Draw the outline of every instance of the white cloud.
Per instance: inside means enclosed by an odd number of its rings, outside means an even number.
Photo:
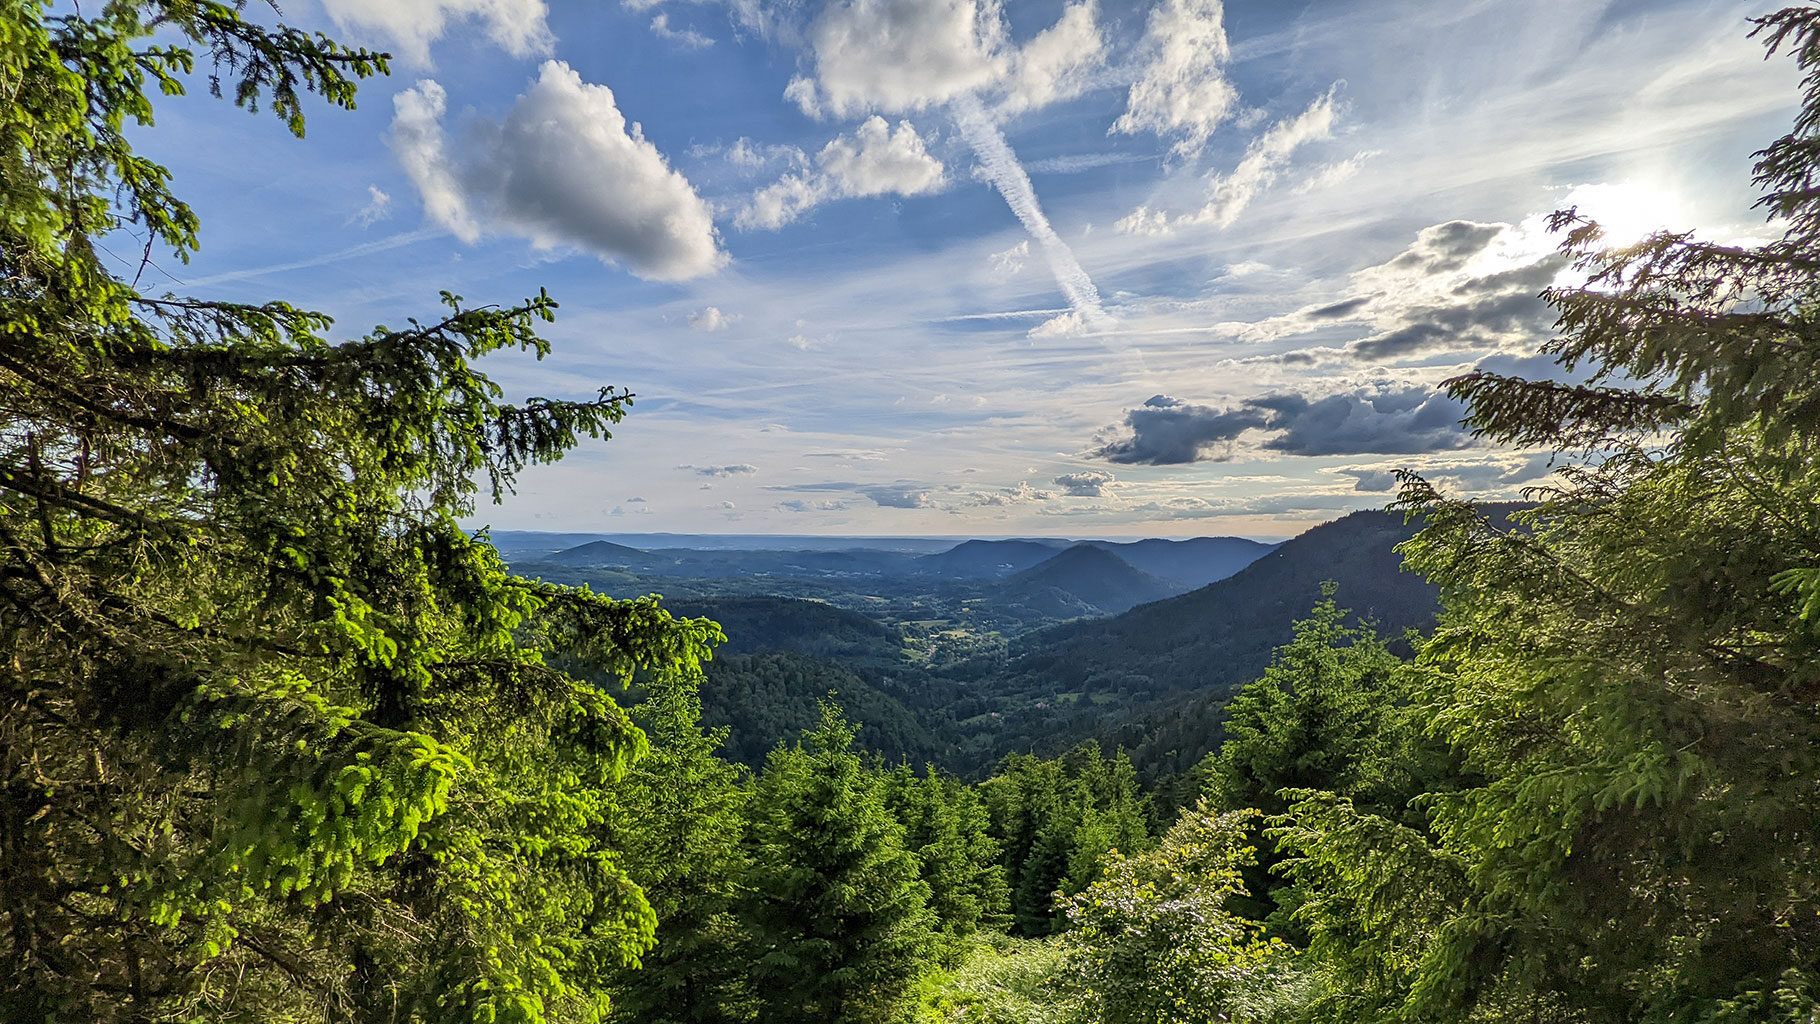
[[[1381,154],[1381,150],[1374,149],[1362,151],[1347,159],[1329,163],[1317,169],[1292,189],[1292,194],[1301,195],[1333,187],[1353,178],[1369,160]]]
[[[1238,164],[1230,174],[1209,176],[1208,201],[1198,210],[1172,219],[1166,212],[1142,205],[1114,225],[1123,233],[1147,236],[1167,235],[1178,225],[1210,223],[1222,228],[1229,227],[1254,200],[1278,180],[1298,149],[1309,143],[1330,138],[1337,116],[1335,85],[1297,116],[1280,121],[1253,139]],[[1374,152],[1368,151],[1340,163],[1327,166],[1295,190],[1298,194],[1351,177]]]
[[[391,215],[391,196],[376,185],[369,185],[367,188],[369,199],[350,219],[348,223],[357,223],[364,228],[369,227],[376,222],[388,219]]]
[[[1252,141],[1240,162],[1230,174],[1210,179],[1209,202],[1189,219],[1198,222],[1211,222],[1221,227],[1230,226],[1256,196],[1275,182],[1298,148],[1310,142],[1330,138],[1336,117],[1335,86],[1295,117],[1279,122]]]
[[[730,464],[732,465],[706,466],[682,465],[676,469],[690,471],[697,475],[707,477],[724,478],[739,475],[749,475],[757,472],[757,467],[750,464]]]
[[[1149,58],[1140,76],[1130,87],[1126,112],[1114,122],[1110,131],[1129,134],[1145,131],[1177,138],[1171,151],[1183,158],[1197,154],[1216,128],[1232,114],[1238,93],[1223,73],[1232,51],[1223,24],[1222,0],[1165,0],[1149,14],[1143,44]]]
[[[927,152],[924,142],[909,121],[900,121],[894,130],[876,114],[861,124],[851,136],[840,136],[829,142],[815,157],[816,170],[788,174],[758,192],[735,217],[735,226],[743,230],[781,228],[817,205],[839,199],[893,194],[910,196],[938,191],[946,182],[943,164]]]
[[[659,12],[653,18],[650,24],[650,30],[659,37],[687,49],[695,50],[704,49],[713,45],[711,38],[687,28],[675,29],[669,25],[667,13]]]
[[[489,39],[515,57],[526,57],[550,52],[555,42],[546,24],[547,10],[545,0],[322,0],[324,9],[344,31],[366,32],[385,37],[406,65],[430,67],[430,44],[444,36],[453,22],[478,21]]]
[[[1007,114],[1038,108],[1079,95],[1088,86],[1090,73],[1102,64],[1104,44],[1095,20],[1095,4],[1092,0],[1067,6],[1055,25],[1037,35],[1014,56],[1007,86],[1008,95],[999,110]]]
[[[394,96],[394,116],[388,141],[403,170],[420,193],[427,217],[471,245],[478,240],[480,232],[446,152],[446,143],[441,123],[446,107],[446,94],[438,83],[427,79]]]
[[[1168,234],[1171,230],[1167,214],[1147,206],[1140,206],[1130,214],[1115,223],[1115,228],[1123,233],[1149,236],[1159,236]]]
[[[872,111],[892,113],[920,110],[994,83],[1006,73],[1007,60],[999,51],[1005,34],[1000,9],[992,0],[854,0],[850,3],[829,3],[811,27],[809,35],[815,78],[794,81],[786,94],[811,116],[819,116],[823,110],[842,117]]]
[[[1098,470],[1089,470],[1068,473],[1055,477],[1053,481],[1067,496],[1084,497],[1104,497],[1108,487],[1116,485],[1116,477],[1111,473]]]
[[[1005,250],[990,254],[988,260],[991,267],[990,275],[998,280],[1006,280],[1022,272],[1030,253],[1029,241],[1026,239]]]
[[[849,3],[828,3],[806,34],[812,72],[792,79],[784,94],[810,117],[848,117],[870,112],[907,113],[943,104],[967,95],[997,93],[999,113],[1018,113],[1077,96],[1091,85],[1091,73],[1102,66],[1105,46],[1096,19],[1096,0],[1082,0],[1066,7],[1057,22],[1019,47],[1011,45],[1001,0],[853,0]]]
[[[422,196],[429,217],[470,244],[486,231],[525,237],[539,250],[573,244],[648,280],[683,280],[713,272],[725,263],[707,206],[689,182],[668,163],[635,122],[628,125],[609,87],[587,83],[564,63],[550,60],[501,123],[476,122],[459,157],[449,154],[440,120],[446,104],[442,88],[428,79],[396,97],[391,146]]]
[[[737,315],[724,314],[717,306],[709,306],[687,315],[687,322],[692,329],[705,332],[724,330],[741,318]]]

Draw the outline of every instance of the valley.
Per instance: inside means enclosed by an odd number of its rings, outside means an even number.
[[[1391,512],[1358,512],[1276,545],[1229,537],[1117,542],[1040,539],[937,541],[919,539],[792,538],[798,547],[766,547],[764,538],[727,539],[741,547],[638,547],[636,536],[510,534],[494,538],[515,572],[623,598],[659,593],[673,614],[720,622],[728,638],[706,670],[704,721],[730,729],[727,756],[755,766],[775,744],[815,725],[818,702],[832,692],[859,728],[858,744],[892,761],[929,762],[966,777],[980,777],[1010,752],[1052,755],[1086,740],[1128,750],[1146,782],[1184,771],[1220,742],[1219,709],[1230,691],[1257,677],[1332,581],[1337,601],[1388,638],[1430,626],[1439,607],[1435,587],[1401,570],[1397,546],[1416,529]],[[699,538],[655,538],[662,543],[713,543]]]

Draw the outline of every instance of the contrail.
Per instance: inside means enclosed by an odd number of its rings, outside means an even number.
[[[1096,286],[1078,262],[1070,249],[1054,230],[1041,208],[1030,179],[996,125],[987,116],[972,94],[964,94],[951,103],[960,133],[975,151],[987,176],[1026,229],[1040,244],[1060,289],[1080,327],[1107,318]]]
[[[417,229],[332,252],[291,262],[224,272],[188,281],[173,280],[183,287],[192,288],[246,279],[280,272],[317,267],[392,249],[436,237],[444,232],[430,229]]]

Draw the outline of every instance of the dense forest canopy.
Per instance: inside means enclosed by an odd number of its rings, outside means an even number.
[[[23,1021],[1257,1022],[1813,1022],[1820,1010],[1820,165],[1820,7],[1792,7],[1754,23],[1770,54],[1791,54],[1807,77],[1794,130],[1759,153],[1755,177],[1779,237],[1747,248],[1670,232],[1617,248],[1571,209],[1554,218],[1577,282],[1544,293],[1561,318],[1551,351],[1583,384],[1474,373],[1449,382],[1482,438],[1555,453],[1562,479],[1523,510],[1475,508],[1406,473],[1397,505],[1422,527],[1400,549],[1443,598],[1439,625],[1404,651],[1325,592],[1223,711],[1224,744],[1160,793],[1145,793],[1131,757],[1090,742],[1053,758],[1012,754],[976,785],[908,760],[939,741],[894,722],[895,764],[862,752],[863,714],[900,714],[898,698],[780,652],[738,654],[715,686],[788,695],[764,752],[703,723],[703,664],[724,636],[712,621],[515,575],[460,521],[527,467],[609,434],[632,398],[512,403],[474,364],[503,349],[544,353],[549,296],[493,307],[444,293],[439,316],[350,335],[308,309],[146,293],[102,249],[124,238],[181,255],[196,246],[197,219],[127,139],[196,80],[302,133],[309,95],[343,108],[388,58],[190,0],[113,3],[92,12],[12,0],[0,7],[0,409],[0,1019]],[[837,616],[844,650],[895,641]],[[848,708],[810,689],[853,689]]]

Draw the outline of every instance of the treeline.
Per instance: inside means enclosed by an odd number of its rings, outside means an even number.
[[[832,703],[823,703],[820,723],[797,740],[774,747],[756,771],[723,758],[719,750],[727,730],[702,730],[699,699],[687,683],[662,684],[631,713],[652,739],[653,749],[623,780],[623,810],[608,827],[609,843],[657,913],[655,942],[636,969],[618,971],[606,987],[616,1020],[652,1022],[714,1020],[888,1021],[911,1011],[914,990],[964,962],[983,933],[1047,936],[1061,926],[1057,895],[1081,892],[1118,856],[1151,846],[1147,804],[1128,758],[1107,759],[1089,745],[1053,761],[1018,755],[983,785],[968,785],[935,769],[890,763],[855,748],[855,730]]]

